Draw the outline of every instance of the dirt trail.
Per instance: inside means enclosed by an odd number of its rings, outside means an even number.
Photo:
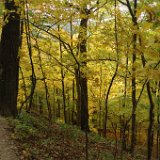
[[[19,160],[18,156],[16,154],[16,147],[14,145],[13,141],[11,139],[11,132],[9,130],[10,128],[8,124],[6,119],[0,116],[0,160]]]

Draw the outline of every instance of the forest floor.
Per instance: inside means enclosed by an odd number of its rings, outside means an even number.
[[[16,153],[17,153],[17,149],[16,151],[17,148],[15,147],[13,139],[11,137],[11,132],[12,134],[10,126],[8,124],[7,120],[4,118],[0,116],[0,160],[18,160],[18,157]]]
[[[123,158],[120,155],[120,147],[117,146],[117,150],[113,139],[106,139],[102,137],[97,134],[92,132],[88,133],[87,140],[86,138],[86,134],[77,127],[72,125],[64,124],[61,122],[56,121],[51,124],[49,124],[47,120],[41,116],[31,115],[26,113],[22,113],[17,119],[13,120],[14,119],[9,119],[9,126],[6,119],[0,117],[0,160],[87,160],[85,159],[92,160],[117,160],[121,159],[126,160],[141,160],[146,158],[141,156],[134,159],[130,157],[129,153],[124,153]],[[86,158],[86,153],[88,153],[88,158]]]
[[[41,116],[31,115],[26,113],[22,113],[17,119],[13,120],[14,119],[9,119],[10,125],[13,130],[12,137],[15,141],[18,149],[20,160],[86,160],[86,148],[88,151],[88,160],[113,160],[114,158],[115,149],[114,144],[111,143],[114,141],[107,141],[105,139],[94,133],[88,133],[87,148],[86,147],[86,136],[84,132],[83,132],[75,126],[65,124],[59,121],[53,122],[51,125],[46,119]]]

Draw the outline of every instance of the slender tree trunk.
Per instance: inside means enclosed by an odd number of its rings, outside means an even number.
[[[73,79],[72,86],[72,117],[71,121],[73,125],[78,123],[77,122],[75,119],[75,112],[76,114],[75,109],[75,82]]]
[[[14,118],[17,114],[17,103],[18,85],[19,65],[19,60],[18,53],[21,42],[21,34],[20,19],[19,6],[16,6],[16,4],[14,0],[5,0],[5,7],[6,11],[4,17],[4,23],[2,30],[0,48],[0,114],[6,116],[14,116]]]
[[[118,68],[118,63],[116,66],[116,69],[113,76],[109,85],[109,87],[107,91],[105,102],[105,114],[104,121],[103,136],[106,137],[107,135],[107,131],[108,117],[108,104],[109,96],[113,83],[115,78],[117,74]]]
[[[80,86],[79,73],[80,73],[79,69],[79,65],[78,63],[78,68],[75,68],[75,75],[76,83],[77,97],[76,105],[77,113],[77,126],[81,126],[81,99]]]
[[[118,63],[119,57],[119,46],[118,37],[118,33],[117,18],[117,10],[116,12],[117,8],[117,0],[115,0],[115,7],[114,5],[115,9],[115,21],[114,26],[115,24],[114,28],[115,34],[114,32],[115,36],[115,49],[117,56],[117,61],[116,68],[110,82],[107,92],[105,100],[105,112],[104,123],[103,132],[103,136],[106,137],[107,131],[108,114],[108,107],[109,95],[114,81],[117,75],[119,64],[118,65],[119,61]]]
[[[57,99],[57,112],[56,116],[57,118],[61,118],[61,104],[59,99]]]
[[[154,127],[153,129],[154,125],[154,104],[150,88],[150,82],[147,82],[147,91],[150,104],[149,119],[148,135],[148,153],[147,160],[151,160],[152,158],[153,143],[154,137]]]
[[[25,100],[22,102],[19,110],[19,112],[20,114],[22,110],[24,105],[25,105],[25,107],[26,111],[28,107],[27,98],[28,100],[27,93],[27,88],[24,75],[23,71],[21,67],[19,67],[22,79],[22,87],[24,91]]]
[[[61,65],[61,78],[62,92],[63,101],[63,105],[64,119],[65,123],[67,123],[67,116],[66,113],[67,115],[66,110],[66,100],[65,89],[65,85],[64,81],[65,77],[63,66]],[[59,45],[60,59],[61,64],[64,64],[63,63],[63,57],[62,53],[63,55],[62,44],[59,40]],[[60,25],[58,25],[58,32],[60,32]],[[59,38],[60,40],[60,35]]]
[[[102,64],[100,64],[100,86],[99,90],[100,88],[99,97],[99,112],[98,110],[99,113],[97,115],[97,124],[99,129],[101,129],[102,125],[102,74],[103,76]]]
[[[138,36],[136,32],[134,30],[133,37],[133,42],[132,40],[133,47],[132,64],[132,112],[131,121],[132,119],[131,125],[132,123],[131,132],[131,146],[130,151],[133,157],[134,155],[134,154],[136,143],[136,111],[137,105],[139,101],[141,96],[144,89],[145,84],[146,86],[147,81],[145,81],[144,86],[143,84],[142,89],[138,98],[137,100],[136,97],[136,75],[135,77],[136,69],[135,64],[137,57],[136,53],[137,47],[137,38]],[[136,30],[138,30],[137,14],[138,0],[133,0],[133,10],[132,7],[131,2],[128,0],[126,0],[126,6],[127,6],[132,19],[133,25]],[[123,1],[122,4],[124,4]]]
[[[134,43],[133,45],[134,51],[132,59],[132,66],[133,64],[132,71],[132,126],[131,131],[132,129],[131,134],[131,152],[133,156],[135,148],[136,142],[136,108],[137,104],[136,99],[136,85],[135,70],[136,70],[134,66],[134,65],[136,61],[136,52],[135,54],[136,46],[137,36],[138,35],[134,34],[133,39],[133,43]]]
[[[133,157],[134,155],[134,154],[136,143],[136,110],[137,106],[136,93],[136,78],[135,74],[136,70],[135,64],[137,57],[136,53],[137,43],[137,34],[135,33],[133,33],[133,47],[132,64],[132,117],[131,124],[132,122],[131,131],[131,150],[130,150]],[[130,12],[132,16],[132,21],[135,28],[138,29],[137,19],[136,15],[137,11],[137,0],[134,0],[134,9],[131,13],[131,10]],[[129,4],[130,7],[129,8],[132,6]]]
[[[36,77],[33,61],[32,56],[32,52],[31,33],[29,21],[29,12],[28,14],[29,9],[27,3],[26,5],[26,10],[25,15],[26,13],[25,17],[26,16],[25,26],[26,34],[26,38],[28,50],[29,56],[31,67],[32,74],[30,78],[31,78],[31,89],[29,99],[29,105],[27,109],[27,112],[31,112],[30,111],[32,107],[32,105],[34,93],[36,86]]]
[[[153,145],[154,141],[153,143],[154,137],[154,109],[155,107],[154,102],[152,97],[152,93],[150,87],[150,81],[147,81],[146,85],[147,89],[147,93],[148,95],[150,105],[149,116],[149,124],[148,129],[147,148],[148,149],[147,154],[147,160],[151,160],[152,158]],[[146,62],[143,52],[141,57],[143,66],[144,68],[146,64]],[[141,37],[140,39],[140,44],[141,42]]]
[[[158,86],[157,97],[158,102],[157,117],[157,136],[156,141],[157,145],[156,143],[157,155],[157,159],[160,159],[160,82],[158,82]]]
[[[88,117],[89,119],[88,110],[88,91],[87,82],[87,78],[85,77],[81,77],[80,83],[81,87],[81,129],[87,131],[89,130]]]

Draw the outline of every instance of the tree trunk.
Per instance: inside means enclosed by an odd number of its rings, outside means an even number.
[[[61,66],[61,81],[62,91],[63,105],[64,122],[67,123],[67,118],[66,107],[67,109],[66,102],[65,87],[65,75],[64,70],[62,65]],[[63,63],[63,54],[62,45],[61,41],[59,41],[59,45],[60,59],[61,64],[64,64]],[[58,25],[58,32],[60,32],[60,25]],[[59,40],[61,38],[59,34]]]
[[[14,116],[14,118],[17,114],[17,103],[18,85],[19,65],[18,51],[21,43],[20,19],[20,15],[18,11],[19,7],[15,4],[14,0],[5,0],[5,6],[6,12],[4,16],[4,23],[2,30],[1,40],[0,47],[0,98],[0,114],[6,116]]]
[[[147,155],[148,153],[147,160],[151,160],[152,156],[153,144],[154,137],[153,139],[154,133],[154,127],[153,129],[154,125],[154,104],[150,88],[150,82],[147,82],[147,91],[150,104],[149,119],[148,135],[148,150]]]
[[[88,18],[88,13],[89,15],[87,8],[84,7],[81,12],[82,12],[82,15],[84,15],[80,22],[80,26],[79,37],[78,36],[79,42],[78,47],[78,51],[83,60],[80,64],[79,72],[78,75],[79,87],[80,93],[79,97],[80,101],[81,117],[81,128],[83,131],[87,131],[89,130],[88,121],[89,116],[88,113],[88,90],[87,79],[85,73],[83,73],[82,68],[83,70],[86,66],[86,63],[84,59],[86,58],[87,46],[87,36]]]
[[[117,75],[119,64],[118,65],[119,61],[118,63],[119,57],[119,48],[118,39],[118,35],[117,20],[116,10],[117,8],[117,0],[115,0],[115,21],[114,26],[115,24],[114,28],[115,34],[114,32],[115,36],[115,49],[117,57],[117,62],[115,70],[110,82],[106,95],[105,100],[105,112],[104,121],[103,132],[103,136],[105,137],[107,136],[107,132],[108,116],[108,105],[110,92],[115,79]]]
[[[137,106],[136,91],[137,88],[136,83],[136,77],[135,75],[136,69],[135,65],[137,57],[136,53],[137,45],[137,33],[133,33],[133,47],[132,64],[132,120],[131,124],[132,122],[131,133],[131,153],[133,157],[134,155],[134,154],[136,143],[136,110]],[[134,0],[134,11],[131,12],[133,12],[132,19],[133,24],[136,29],[138,29],[136,13],[137,13],[137,0]]]
[[[152,156],[153,145],[154,141],[153,143],[154,139],[154,109],[155,107],[153,99],[152,94],[150,87],[150,82],[149,80],[146,84],[148,97],[149,99],[150,106],[149,113],[149,123],[148,130],[147,147],[148,151],[147,149],[147,160],[151,160]],[[143,52],[141,56],[143,67],[145,67],[146,63],[146,62]],[[141,43],[141,38],[140,41]]]
[[[156,141],[156,145],[157,159],[160,159],[160,82],[158,82],[158,89],[157,93],[158,91],[157,96],[158,103],[157,116],[157,134]]]
[[[79,72],[79,68],[77,69],[76,67],[75,72],[76,83],[77,97],[76,105],[77,115],[77,124],[76,122],[77,126],[81,126],[81,100],[80,87]]]
[[[34,66],[32,55],[32,48],[31,37],[31,33],[29,19],[29,9],[27,3],[25,6],[26,10],[25,14],[26,18],[25,25],[26,34],[26,38],[28,50],[29,56],[31,67],[31,69],[32,73],[30,77],[31,81],[31,88],[29,98],[29,105],[27,109],[27,112],[30,112],[32,107],[33,99],[36,86],[37,80],[36,81],[36,76]]]

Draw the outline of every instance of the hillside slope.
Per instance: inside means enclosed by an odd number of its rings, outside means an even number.
[[[88,137],[87,135],[76,127],[71,125],[67,125],[62,123],[54,123],[51,125],[44,119],[24,113],[19,116],[19,118],[13,121],[10,121],[12,126],[14,127],[14,131],[13,138],[17,141],[17,145],[19,150],[19,156],[21,160],[59,160],[87,160],[85,159],[92,160],[110,160],[114,159],[115,153],[115,147],[114,142],[110,140],[110,141],[105,139],[94,133],[88,133]],[[131,159],[127,156],[123,159]],[[117,156],[116,159],[120,159]],[[86,156],[87,154],[88,152],[88,156]]]

